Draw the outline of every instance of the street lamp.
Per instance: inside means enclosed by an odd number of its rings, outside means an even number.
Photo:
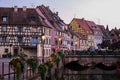
[[[60,47],[60,43],[62,39],[61,38],[60,36],[58,40],[59,41],[58,43],[59,45],[59,49]]]
[[[74,43],[75,49],[76,51],[77,48],[77,42]],[[74,54],[75,54],[75,53],[74,52]]]
[[[46,37],[45,34],[42,34],[42,44],[43,48],[42,53],[42,63],[44,63],[44,45]]]

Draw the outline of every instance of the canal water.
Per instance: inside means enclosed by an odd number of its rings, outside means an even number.
[[[78,67],[78,64],[76,65],[72,63],[71,65],[71,63],[65,66],[65,67],[58,70],[57,69],[57,73],[53,76],[55,77],[52,77],[52,80],[120,80],[120,71],[116,71],[118,70],[113,66],[109,66],[108,68],[108,66],[104,68],[104,66],[102,69],[103,64],[100,63],[100,64],[97,64],[97,68],[96,66],[89,67],[85,67],[85,65],[83,69],[83,65],[81,68],[80,64]],[[98,67],[98,65],[99,65],[101,67]]]

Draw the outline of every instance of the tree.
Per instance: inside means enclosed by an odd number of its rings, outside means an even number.
[[[100,44],[101,49],[102,48],[110,47],[111,44],[109,40],[106,40],[104,41]]]

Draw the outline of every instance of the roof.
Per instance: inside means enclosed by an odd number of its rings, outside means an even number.
[[[36,7],[40,9],[39,10],[43,13],[41,14],[45,14],[44,15],[49,22],[52,26],[54,28],[59,31],[60,31],[64,32],[63,27],[64,29],[66,25],[65,24],[63,21],[63,19],[62,21],[58,15],[58,12],[55,13],[50,10],[50,8],[43,5]]]
[[[103,38],[106,39],[111,39],[111,38],[108,31],[107,31],[103,25],[97,25],[101,30],[103,34]]]
[[[1,21],[3,20],[1,19],[0,20],[0,25],[45,25],[45,23],[39,19],[39,17],[35,9],[33,8],[26,8],[25,12],[24,10],[23,12],[23,8],[17,8],[16,7],[17,11],[13,10],[16,8],[12,8],[0,7],[0,18],[1,18],[4,16],[8,17],[7,18],[7,21],[5,22]]]
[[[86,22],[90,28],[91,30],[96,31],[100,31],[99,27],[92,21],[90,21],[86,20]]]
[[[85,30],[87,34],[94,34],[92,32],[92,31],[86,23],[86,21],[84,19],[74,18],[75,22],[76,20],[77,22],[80,26],[81,27]],[[89,32],[90,33],[88,33],[88,32]]]
[[[114,31],[114,33],[118,36],[116,37],[120,37],[119,34],[120,36],[120,29],[113,29],[110,31]]]

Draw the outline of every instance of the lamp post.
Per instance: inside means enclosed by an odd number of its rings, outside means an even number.
[[[59,48],[60,48],[61,41],[61,37],[60,36],[58,40]]]
[[[42,63],[44,63],[44,45],[46,37],[45,34],[42,34],[42,44],[43,48],[42,53]]]
[[[77,46],[77,42],[74,43],[75,49],[75,51],[76,53]],[[75,52],[74,55],[75,54],[76,54]]]

